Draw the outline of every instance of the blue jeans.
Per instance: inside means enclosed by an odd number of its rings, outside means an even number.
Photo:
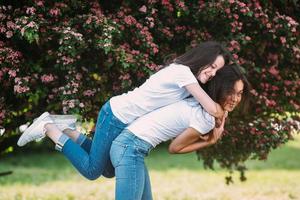
[[[130,130],[125,129],[113,142],[110,151],[110,155],[112,163],[115,168],[116,176],[116,183],[115,200],[151,200],[152,198],[151,186],[148,171],[145,164],[144,159],[149,153],[153,146],[147,142],[139,138],[129,131]]]
[[[94,180],[100,176],[103,175],[107,177],[114,177],[114,168],[113,168],[110,160],[109,153],[111,146],[112,142],[121,132],[126,126],[126,125],[113,115],[109,102],[108,102],[103,105],[100,111],[98,117],[94,136],[92,140],[87,139],[83,141],[81,145],[76,142],[73,142],[70,138],[64,139],[67,135],[63,135],[59,140],[63,145],[62,150],[63,153],[69,160],[78,171],[85,177],[90,180]]]

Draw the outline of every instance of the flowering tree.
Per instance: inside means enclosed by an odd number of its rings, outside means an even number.
[[[206,166],[212,168],[215,160],[224,168],[244,170],[242,163],[249,158],[265,159],[270,151],[291,139],[291,131],[299,126],[299,88],[300,84],[299,73],[300,57],[299,6],[283,1],[252,0],[242,1],[235,0],[221,1],[148,0],[138,1],[115,1],[111,3],[104,1],[36,1],[11,1],[0,6],[0,126],[5,128],[6,132],[0,139],[0,151],[11,145],[11,138],[16,138],[19,134],[17,127],[23,123],[32,119],[45,110],[49,110],[58,113],[77,113],[87,119],[95,118],[102,103],[113,95],[126,91],[140,84],[163,63],[165,56],[174,53],[179,55],[191,47],[202,41],[211,40],[223,41],[232,53],[233,61],[241,65],[253,86],[253,102],[251,111],[246,115],[242,115],[237,112],[230,114],[230,119],[226,126],[226,134],[218,144],[197,153]]]

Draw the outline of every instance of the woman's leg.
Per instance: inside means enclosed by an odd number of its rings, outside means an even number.
[[[77,144],[64,134],[59,134],[55,131],[45,133],[55,142],[62,146],[61,150],[63,153],[80,173],[88,179],[93,180],[99,177],[103,172],[108,162],[110,162],[109,157],[109,152],[112,142],[119,134],[123,128],[126,126],[116,118],[112,113],[109,103],[106,103],[102,108],[98,116],[95,133],[94,136],[89,153],[87,152]],[[60,137],[57,139],[58,135]]]
[[[120,136],[116,138],[111,147],[110,154],[112,161],[116,174],[116,183],[115,200],[137,200],[144,199],[151,200],[152,198],[151,192],[150,183],[147,170],[144,162],[144,158],[147,154],[142,152],[148,152],[148,146],[141,145],[137,145],[134,134],[132,138],[122,135],[123,131]],[[142,151],[139,150],[142,149]]]
[[[149,200],[153,199],[152,197],[151,184],[149,175],[148,170],[145,164],[145,170],[144,168],[145,174],[145,181],[144,190],[142,196],[141,200],[142,199],[143,200]]]
[[[90,152],[90,149],[92,144],[92,140],[90,138],[76,130],[68,129],[66,129],[62,132],[65,134],[69,137],[70,137],[71,140],[78,144],[88,153]]]
[[[78,144],[88,153],[90,153],[90,151],[92,143],[92,139],[89,138],[85,135],[84,135],[76,130],[68,129],[67,129],[63,131],[64,133],[65,134],[71,138],[72,140],[73,141]],[[103,171],[102,175],[107,178],[113,178],[115,175],[115,171],[113,166],[112,165],[111,161],[109,159],[109,161],[106,165]]]

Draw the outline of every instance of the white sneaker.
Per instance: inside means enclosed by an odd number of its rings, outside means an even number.
[[[78,118],[74,115],[55,115],[51,114],[50,116],[52,120],[53,120],[55,124],[72,124],[76,123],[77,119]]]
[[[44,125],[48,123],[54,123],[50,116],[51,115],[47,112],[44,112],[41,116],[36,119],[24,132],[19,139],[17,143],[18,146],[23,146],[30,142],[34,140],[37,140],[42,138],[45,137],[45,132]]]
[[[64,129],[68,129],[75,130],[76,128],[76,123],[77,119],[75,115],[53,115],[51,114],[50,116],[53,121],[58,128],[59,129],[62,131],[66,130]]]

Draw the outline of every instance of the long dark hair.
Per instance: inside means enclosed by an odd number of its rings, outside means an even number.
[[[224,67],[217,71],[216,76],[213,77],[209,82],[204,85],[203,84],[204,89],[211,98],[218,103],[222,105],[225,101],[227,96],[232,94],[234,87],[235,83],[240,80],[242,81],[244,85],[241,103],[240,104],[240,108],[242,112],[247,112],[248,107],[249,105],[250,91],[251,87],[250,84],[245,76],[241,71],[239,66],[237,65],[225,65]]]
[[[198,72],[202,70],[209,65],[213,63],[219,55],[223,56],[225,63],[227,63],[230,57],[230,53],[229,52],[221,43],[214,41],[207,41],[201,43],[180,56],[176,58],[172,61],[174,63],[181,64],[189,67],[194,75],[197,75]],[[166,63],[170,65],[171,62]]]

